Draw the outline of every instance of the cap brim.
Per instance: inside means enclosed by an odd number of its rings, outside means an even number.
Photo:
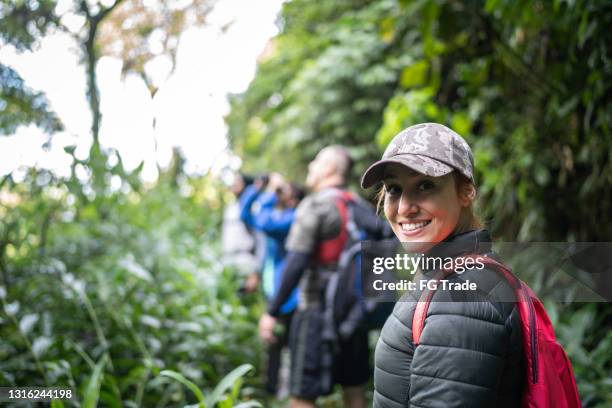
[[[395,163],[405,166],[419,173],[433,177],[439,177],[448,174],[454,170],[451,166],[426,156],[413,154],[404,154],[381,160],[371,165],[365,172],[362,177],[361,183],[361,187],[365,189],[369,188],[373,186],[384,179],[385,173],[385,169],[388,164]]]

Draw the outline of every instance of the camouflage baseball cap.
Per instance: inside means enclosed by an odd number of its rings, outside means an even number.
[[[369,167],[364,174],[361,181],[362,188],[368,188],[383,180],[385,167],[390,163],[398,163],[406,166],[420,173],[434,177],[439,177],[456,170],[465,176],[474,183],[473,172],[473,156],[470,148],[466,141],[458,134],[444,125],[433,123],[424,123],[411,126],[396,135],[386,149],[381,160],[376,162]]]

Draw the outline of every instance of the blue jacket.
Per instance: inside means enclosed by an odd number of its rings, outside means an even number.
[[[272,299],[278,291],[282,280],[282,272],[286,257],[285,242],[295,216],[295,208],[281,210],[275,207],[277,200],[276,193],[258,191],[254,186],[249,186],[240,197],[241,220],[250,227],[263,232],[266,236],[266,251],[262,276],[263,290],[268,300]],[[298,302],[298,290],[294,289],[289,298],[281,307],[281,313],[285,314],[294,311]]]

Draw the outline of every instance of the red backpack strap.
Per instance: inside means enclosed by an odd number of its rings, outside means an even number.
[[[427,288],[422,292],[415,309],[412,325],[412,338],[415,346],[419,344],[421,335],[425,322],[428,309],[436,289]],[[495,269],[503,274],[505,279],[510,282],[515,291],[521,288],[521,283],[510,271],[506,266],[493,259],[482,255],[473,254],[462,256],[465,257],[479,257],[483,263],[491,266]],[[448,276],[454,272],[452,269],[447,269],[440,272],[438,276],[434,278],[436,283]],[[437,288],[437,284],[433,288]]]
[[[436,285],[431,289],[428,287],[422,292],[415,309],[412,325],[412,339],[415,346],[419,344],[422,331],[424,327],[427,312],[432,299],[437,287],[437,283],[442,279],[454,272],[450,268],[442,271],[433,279],[436,281]]]
[[[447,269],[442,269],[434,279],[436,283],[431,290],[429,286],[422,292],[415,309],[412,325],[412,339],[415,346],[419,344],[421,335],[423,330],[429,306],[437,288],[439,281],[447,277],[455,271],[451,268]],[[484,258],[484,255],[472,254],[463,256],[471,258],[478,257]]]
[[[347,224],[348,222],[348,203],[354,200],[353,195],[347,191],[338,189],[334,189],[333,193],[336,206],[339,212],[341,220],[341,228],[339,233],[336,237],[323,241],[318,245],[316,253],[316,259],[319,264],[329,264],[338,262],[340,256],[348,238]]]

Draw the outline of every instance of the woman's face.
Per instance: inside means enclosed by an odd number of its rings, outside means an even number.
[[[431,177],[416,172],[404,166],[391,163],[386,168],[384,182],[385,187],[384,212],[395,234],[401,242],[426,243],[434,244],[442,241],[452,233],[458,224],[462,208],[468,206],[472,200],[466,195],[459,196],[457,191],[452,173],[439,177]],[[432,245],[419,245],[414,251],[425,251]]]

